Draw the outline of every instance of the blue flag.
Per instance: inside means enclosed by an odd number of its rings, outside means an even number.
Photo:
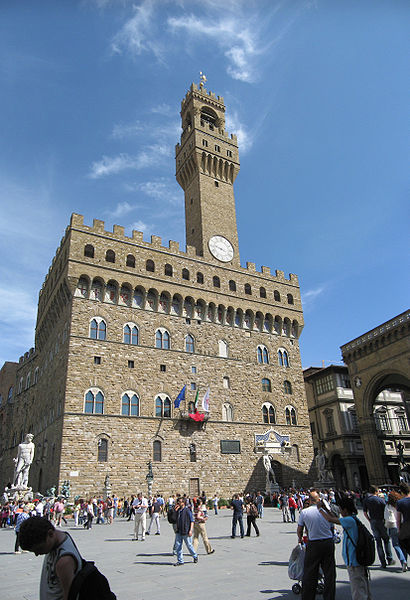
[[[181,401],[185,401],[186,384],[184,386],[180,392],[179,393],[174,402],[175,409],[176,407],[177,409],[180,405]]]

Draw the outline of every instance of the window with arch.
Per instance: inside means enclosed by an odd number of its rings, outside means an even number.
[[[231,291],[235,291],[236,293],[236,282],[234,280],[230,280],[229,283],[229,290]]]
[[[104,438],[100,438],[98,441],[97,446],[97,458],[98,462],[107,462],[108,460],[108,440]]]
[[[94,258],[94,248],[91,244],[87,244],[84,248],[84,255],[85,257]]]
[[[135,258],[132,254],[128,254],[126,258],[126,266],[133,268],[135,268]]]
[[[125,344],[138,345],[139,341],[139,333],[138,329],[136,325],[132,323],[128,323],[124,326],[123,331],[123,340]]]
[[[233,420],[233,409],[232,405],[228,402],[224,402],[222,408],[222,420],[228,422],[232,422]]]
[[[124,416],[139,416],[139,399],[137,395],[132,391],[128,391],[123,394],[121,402],[121,414]]]
[[[281,300],[280,294],[278,290],[275,290],[274,293],[274,300],[278,302]]]
[[[18,394],[20,394],[22,392],[23,388],[23,377],[21,377],[19,381],[18,388]]]
[[[407,419],[405,409],[401,407],[400,407],[396,409],[394,414],[398,427],[399,431],[408,431],[409,428]]]
[[[156,348],[163,349],[170,349],[170,335],[168,331],[162,328],[161,328],[156,331],[155,340],[155,344]]]
[[[159,394],[156,398],[155,403],[155,417],[162,417],[171,418],[171,401],[168,396],[163,394]]]
[[[297,417],[295,408],[291,406],[287,406],[285,410],[285,416],[286,424],[289,425],[297,425]]]
[[[197,272],[197,283],[203,284],[204,282],[204,277],[202,273],[201,272]]]
[[[34,385],[38,383],[39,375],[39,367],[36,367],[36,368],[34,372]]]
[[[291,294],[287,294],[287,300],[288,304],[293,305],[294,303],[293,295]]]
[[[185,280],[189,280],[190,277],[189,270],[185,268],[183,269],[182,270],[182,278]]]
[[[334,434],[336,430],[335,429],[333,410],[329,408],[327,408],[324,412],[325,422],[326,420],[327,432],[329,434]]]
[[[279,349],[278,352],[278,360],[279,366],[289,367],[289,359],[287,351],[283,349]]]
[[[264,403],[262,407],[262,418],[264,423],[271,424],[276,424],[276,416],[274,407],[269,403]]]
[[[293,444],[291,448],[291,455],[293,459],[297,462],[300,462],[300,457],[299,448],[297,444]]]
[[[91,320],[90,327],[90,338],[98,340],[106,340],[106,323],[101,317],[96,317]]]
[[[225,389],[229,389],[230,387],[230,380],[228,376],[224,376],[223,379],[223,386]]]
[[[269,355],[268,351],[266,347],[260,344],[257,348],[257,357],[258,363],[263,364],[269,364]]]
[[[220,288],[220,278],[218,276],[214,276],[213,279],[213,286],[217,288]]]
[[[115,263],[115,252],[112,250],[107,250],[106,253],[106,258],[105,256],[106,262]]]
[[[244,290],[245,294],[250,295],[252,294],[251,287],[251,285],[247,283],[247,284],[244,285]]]
[[[378,429],[382,431],[390,431],[391,429],[390,419],[386,408],[385,407],[381,407],[377,409],[376,410],[374,414],[376,423],[377,430]]]
[[[81,276],[78,282],[77,287],[75,294],[75,295],[80,297],[85,298],[88,296],[88,282],[86,278],[82,277]]]
[[[260,296],[261,298],[265,298],[267,297],[266,290],[264,287],[260,287]]]
[[[292,386],[290,381],[286,380],[285,380],[283,384],[284,393],[289,395],[292,394]]]
[[[271,392],[271,383],[270,379],[266,378],[263,378],[262,381],[262,391],[267,392]]]
[[[195,350],[194,345],[194,339],[192,335],[188,334],[185,338],[185,351],[190,353],[194,353]]]
[[[189,447],[190,461],[191,462],[195,462],[197,461],[196,446],[194,443],[190,443]]]
[[[153,260],[149,259],[146,262],[146,271],[151,272],[155,272],[155,265]]]
[[[101,390],[97,388],[91,388],[86,392],[85,397],[85,403],[84,412],[87,414],[103,414],[104,406],[104,396]]]
[[[173,276],[173,268],[170,264],[166,264],[164,268],[164,274],[167,276]]]
[[[228,356],[228,345],[226,341],[224,340],[219,340],[218,343],[218,353],[219,357],[222,357],[227,358]]]
[[[162,460],[162,445],[161,441],[157,440],[156,439],[153,443],[153,461],[156,462],[161,462]]]

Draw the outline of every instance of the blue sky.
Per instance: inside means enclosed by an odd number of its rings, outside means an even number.
[[[0,142],[0,361],[17,360],[33,343],[38,292],[72,212],[84,214],[86,224],[99,217],[110,230],[114,223],[142,231],[147,240],[153,234],[185,243],[183,193],[175,180],[174,147],[180,135],[180,103],[192,81],[199,82],[199,70],[208,76],[207,88],[224,97],[227,108],[227,131],[239,134],[241,169],[235,188],[241,260],[299,274],[306,322],[301,341],[303,367],[340,361],[339,346],[408,308],[408,88],[406,84],[410,4],[405,0],[245,0],[173,0],[24,1],[2,0],[0,24],[0,113],[2,122]]]

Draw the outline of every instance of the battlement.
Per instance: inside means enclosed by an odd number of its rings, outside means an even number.
[[[162,238],[155,235],[151,235],[150,243],[143,240],[143,232],[133,230],[131,236],[125,235],[124,226],[113,225],[113,231],[106,231],[104,221],[94,218],[92,227],[85,225],[83,215],[73,213],[71,217],[69,228],[75,229],[79,229],[87,233],[101,235],[107,238],[121,242],[131,242],[147,249],[151,248],[155,250],[164,250],[180,257],[203,259],[200,255],[198,255],[194,246],[186,245],[185,253],[181,249],[178,241],[169,240],[167,246],[162,245]],[[245,267],[241,266],[238,270],[253,275],[262,275],[267,278],[280,282],[298,285],[298,276],[290,272],[289,279],[285,277],[284,271],[280,270],[276,270],[274,276],[271,272],[270,267],[262,266],[260,271],[257,270],[254,262],[247,262]]]
[[[186,94],[185,97],[181,102],[181,109],[183,110],[186,104],[192,96],[200,97],[200,96],[204,97],[208,100],[211,100],[221,105],[220,107],[224,110],[225,106],[224,103],[224,99],[222,96],[218,96],[213,92],[210,91],[208,92],[205,87],[198,87],[198,84],[192,83],[189,90]]]

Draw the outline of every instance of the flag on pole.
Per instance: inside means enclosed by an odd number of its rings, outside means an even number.
[[[175,400],[174,403],[175,408],[178,408],[180,405],[181,401],[185,401],[185,399],[186,385],[184,385]]]
[[[210,392],[210,388],[208,387],[202,401],[202,407],[205,412],[209,412],[209,406]]]
[[[194,404],[195,409],[195,413],[197,412],[198,406],[198,399],[199,393],[199,389],[198,387],[196,394]]]

